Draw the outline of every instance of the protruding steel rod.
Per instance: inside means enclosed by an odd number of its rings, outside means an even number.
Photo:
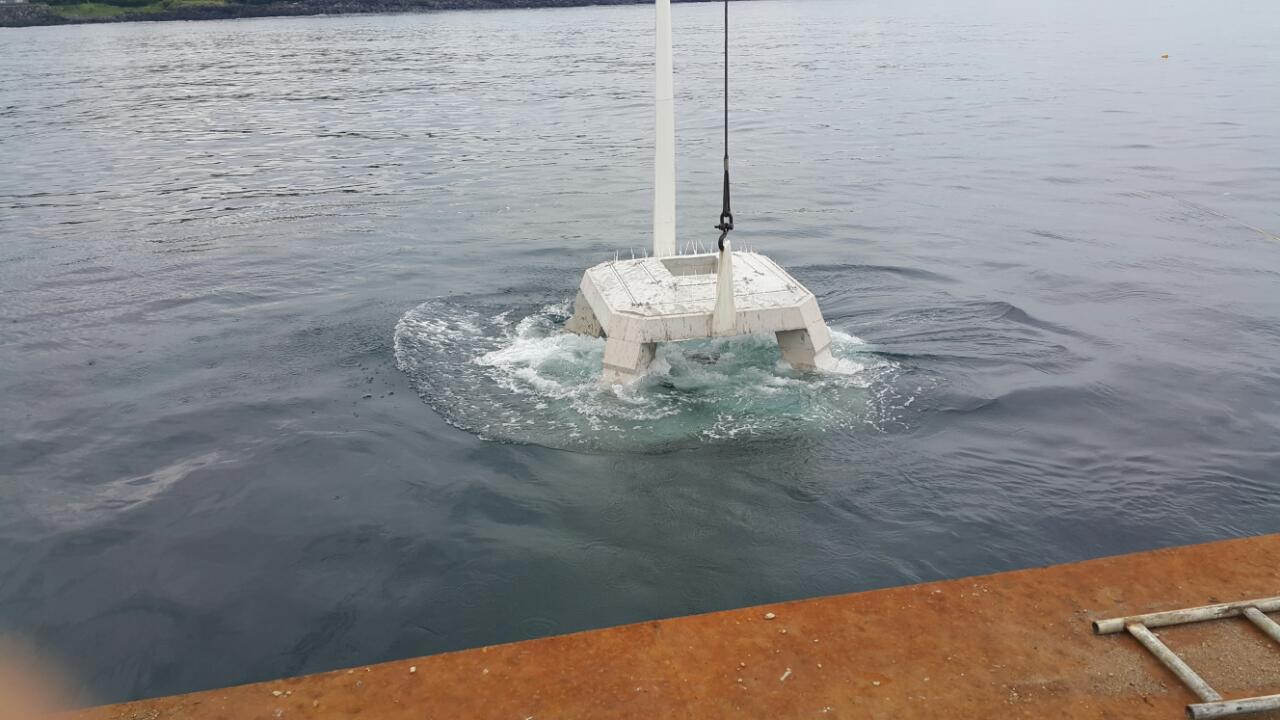
[[[1211,620],[1240,615],[1245,608],[1253,607],[1263,613],[1270,612],[1280,612],[1280,596],[1267,598],[1227,603],[1170,611],[1093,621],[1092,625],[1095,633],[1099,635],[1117,633],[1125,630],[1128,625],[1136,623],[1149,628]]]
[[[1179,657],[1160,641],[1147,627],[1140,623],[1133,623],[1126,627],[1127,631],[1142,644],[1204,702],[1208,703],[1221,701],[1222,697],[1213,689]]]
[[[1205,720],[1280,709],[1280,694],[1208,703],[1200,703],[1188,705],[1186,710],[1187,716],[1193,720]]]
[[[1280,624],[1270,618],[1255,607],[1244,608],[1242,614],[1263,632],[1280,644]]]

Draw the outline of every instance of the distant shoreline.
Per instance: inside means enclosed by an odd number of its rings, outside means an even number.
[[[200,20],[267,17],[413,12],[468,9],[501,9],[646,4],[653,0],[105,0],[101,2],[71,2],[0,4],[0,28],[9,28],[88,23],[182,20]],[[713,0],[673,0],[673,2],[704,2]]]

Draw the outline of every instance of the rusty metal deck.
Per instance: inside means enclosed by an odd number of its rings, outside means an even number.
[[[1180,718],[1194,695],[1128,636],[1093,636],[1090,619],[1280,594],[1280,535],[1269,535],[1049,567],[665,620],[192,694],[82,710],[64,716],[81,720],[238,720],[288,718],[466,719],[541,720],[573,718],[884,718]],[[1280,652],[1244,620],[1238,619],[1161,630],[1163,639],[1228,697],[1280,692]]]

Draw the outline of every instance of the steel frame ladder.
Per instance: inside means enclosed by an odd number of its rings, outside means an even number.
[[[1126,631],[1136,639],[1203,701],[1187,705],[1187,717],[1197,720],[1228,717],[1249,713],[1280,709],[1280,694],[1225,700],[1179,657],[1151,632],[1150,628],[1192,623],[1238,616],[1242,615],[1272,639],[1280,644],[1280,625],[1264,613],[1280,611],[1280,596],[1093,621],[1092,625],[1095,635],[1105,635]]]

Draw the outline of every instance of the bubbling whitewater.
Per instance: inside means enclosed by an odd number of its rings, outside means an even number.
[[[787,438],[859,427],[876,432],[913,398],[902,398],[892,387],[899,365],[878,356],[856,337],[832,330],[836,371],[802,375],[784,362],[773,336],[746,336],[662,345],[649,374],[629,386],[602,386],[598,378],[605,340],[566,333],[561,329],[570,312],[570,302],[515,309],[472,307],[447,300],[432,300],[406,313],[396,325],[395,358],[421,397],[453,425],[487,439],[587,451],[658,452],[711,442]]]

